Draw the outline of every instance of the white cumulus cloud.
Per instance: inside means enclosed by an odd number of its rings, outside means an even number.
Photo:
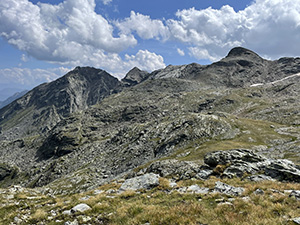
[[[180,56],[184,56],[185,54],[185,53],[182,49],[178,48],[177,47],[177,52]]]
[[[39,3],[36,5],[26,0],[1,0],[0,5],[0,35],[7,40],[7,42],[37,59],[69,66],[84,65],[98,66],[111,71],[113,66],[119,64],[122,60],[117,54],[129,47],[135,46],[137,42],[132,34],[121,34],[117,36],[114,35],[114,27],[102,16],[95,12],[95,0],[67,0],[57,5]],[[128,62],[121,62],[123,64]]]
[[[130,17],[125,19],[117,24],[123,34],[134,34],[135,31],[142,39],[161,39],[165,41],[177,41],[186,44],[188,47],[190,55],[198,59],[207,59],[215,61],[227,54],[230,49],[236,46],[242,46],[247,47],[269,58],[277,58],[281,56],[299,56],[300,46],[298,43],[300,39],[300,0],[255,0],[243,10],[235,11],[231,6],[225,5],[219,9],[208,8],[199,10],[193,8],[180,10],[176,13],[177,19],[159,20],[154,20],[147,16],[138,13],[132,12]]]
[[[111,0],[102,0],[103,4],[106,5],[107,5],[113,1]]]
[[[130,17],[122,21],[118,21],[116,22],[116,26],[120,29],[123,34],[131,34],[133,31],[137,33],[141,38],[146,39],[160,39],[164,40],[168,38],[169,34],[168,27],[165,26],[161,20],[153,20],[148,16],[137,13],[133,11],[131,11]]]

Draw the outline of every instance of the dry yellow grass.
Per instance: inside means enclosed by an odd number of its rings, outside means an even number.
[[[19,216],[20,210],[18,209],[26,206],[26,210],[32,213],[28,223],[35,224],[41,223],[48,224],[56,224],[51,221],[46,220],[52,209],[58,212],[56,219],[61,220],[62,224],[66,221],[74,220],[74,217],[63,216],[61,212],[72,207],[81,202],[88,204],[92,209],[83,214],[92,218],[92,224],[97,222],[96,218],[106,222],[104,224],[141,224],[150,223],[151,225],[160,224],[198,224],[200,223],[214,225],[232,224],[236,225],[277,224],[289,224],[289,219],[300,216],[300,201],[290,197],[282,192],[285,190],[300,190],[300,184],[276,182],[267,181],[258,183],[245,181],[237,178],[233,179],[223,179],[221,181],[230,185],[246,188],[243,196],[230,200],[230,196],[223,195],[218,193],[210,193],[205,195],[193,194],[183,194],[176,191],[170,192],[169,181],[161,177],[160,184],[157,188],[147,191],[138,192],[132,191],[126,191],[120,194],[113,194],[114,198],[107,197],[107,194],[103,193],[96,195],[91,191],[84,193],[65,196],[57,196],[55,199],[43,197],[38,200],[41,208],[36,209],[36,200],[23,198],[26,196],[18,195],[17,201],[21,201],[21,205],[10,205],[0,208],[0,224],[10,224],[15,216]],[[189,180],[178,182],[178,186],[188,186],[193,184],[197,184],[202,187],[206,187],[213,189],[218,178],[213,177],[207,181],[193,180]],[[99,187],[103,190],[119,187],[116,183]],[[263,190],[264,194],[258,195],[253,192],[259,188]],[[86,200],[79,200],[87,195],[92,196]],[[243,199],[243,197],[248,197],[248,199]]]

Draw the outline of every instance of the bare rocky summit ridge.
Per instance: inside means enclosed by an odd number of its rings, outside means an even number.
[[[137,84],[140,83],[146,79],[149,74],[148,72],[140,70],[139,68],[135,67],[129,71],[122,80],[123,83],[127,86],[132,86]]]
[[[299,163],[300,129],[300,82],[300,58],[284,58],[273,61],[265,60],[252,51],[239,47],[231,50],[225,58],[210,65],[193,64],[178,66],[171,66],[149,73],[133,67],[121,82],[103,70],[87,67],[78,67],[56,81],[38,86],[22,97],[0,110],[0,125],[1,129],[0,140],[0,185],[4,187],[15,184],[31,187],[47,186],[62,192],[74,192],[89,189],[121,177],[130,177],[149,172],[169,175],[180,171],[179,179],[195,178],[206,179],[215,168],[205,166],[203,161],[206,153],[218,150],[243,149],[261,153],[265,157],[289,159]],[[237,175],[236,170],[233,164],[226,172]],[[247,171],[251,163],[242,163],[245,167],[243,171]],[[171,160],[164,164],[158,160],[167,158]],[[281,161],[272,161],[274,167],[278,167]],[[297,173],[298,169],[289,164],[293,168]],[[168,171],[162,172],[167,167]]]
[[[105,71],[89,67],[77,67],[72,71],[71,71],[64,76],[50,83],[45,83],[38,86],[14,102],[0,110],[0,125],[3,130],[8,130],[13,133],[13,138],[23,136],[27,133],[31,134],[33,131],[43,132],[49,130],[58,122],[72,113],[85,109],[99,102],[104,98],[121,89],[121,82],[117,79],[109,74]],[[5,135],[8,139],[11,135]],[[19,116],[22,118],[17,118]]]

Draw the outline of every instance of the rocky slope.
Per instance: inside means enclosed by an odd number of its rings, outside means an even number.
[[[37,132],[41,133],[49,130],[58,122],[72,113],[85,109],[111,94],[120,90],[121,84],[118,80],[102,70],[88,67],[82,68],[78,67],[64,76],[50,83],[46,83],[39,86],[30,91],[22,97],[0,110],[0,125],[2,128],[2,139],[8,139],[20,137]]]
[[[42,84],[9,105],[0,110],[0,125],[2,129],[0,136],[0,184],[4,187],[14,184],[30,187],[48,186],[62,193],[75,192],[90,189],[124,176],[133,176],[145,172],[150,164],[162,159],[176,160],[185,164],[193,163],[198,167],[204,164],[204,154],[217,150],[225,150],[246,148],[273,158],[286,158],[298,163],[300,140],[299,88],[300,58],[284,58],[273,61],[263,59],[252,51],[239,47],[231,50],[225,58],[218,62],[205,66],[194,64],[179,66],[170,66],[149,74],[134,67],[121,82],[102,70],[86,67],[78,67],[61,78],[48,84]]]

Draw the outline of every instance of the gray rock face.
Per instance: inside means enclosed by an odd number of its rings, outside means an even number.
[[[144,175],[125,180],[125,182],[121,185],[120,190],[120,191],[133,190],[146,189],[150,189],[155,187],[159,185],[159,175],[151,173],[149,173]]]
[[[296,182],[300,182],[300,171],[298,166],[297,166],[292,162],[288,160],[280,159],[282,160],[272,160],[261,167],[264,169],[266,175],[267,175],[276,179],[281,180],[291,181]]]
[[[189,179],[195,176],[200,170],[200,166],[197,164],[192,162],[184,161],[179,161],[174,159],[172,160],[168,160],[158,161],[153,163],[147,168],[147,172],[150,173],[150,172],[158,174],[163,177],[167,177],[170,176],[174,178],[181,179]]]
[[[20,137],[26,135],[26,133],[35,131],[40,133],[51,129],[58,122],[65,117],[80,110],[83,110],[101,101],[105,97],[120,90],[121,82],[116,78],[112,76],[105,71],[89,67],[77,67],[72,71],[71,71],[64,76],[52,82],[41,84],[4,108],[0,109],[0,124],[4,127],[3,131],[9,139],[13,136],[7,134],[12,130],[7,130],[5,124],[10,124],[15,118],[16,114],[20,114],[24,115],[18,124],[18,136]]]
[[[215,183],[214,193],[215,192],[219,192],[217,193],[225,194],[231,196],[238,196],[242,195],[245,190],[244,188],[238,187],[234,187],[224,183],[218,181],[218,182]]]
[[[252,151],[244,149],[233,149],[229,151],[220,151],[214,152],[207,154],[204,158],[204,162],[208,165],[214,167],[217,165],[224,165],[239,161],[244,162],[251,163],[256,162],[260,162],[266,159],[256,154]]]

